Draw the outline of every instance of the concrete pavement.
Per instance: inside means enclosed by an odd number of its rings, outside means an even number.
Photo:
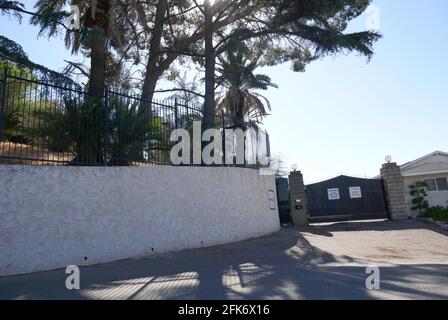
[[[0,299],[448,299],[448,234],[442,229],[417,221],[406,221],[398,222],[382,221],[378,222],[358,222],[321,225],[300,229],[286,228],[275,234],[266,237],[228,245],[165,254],[139,259],[81,268],[81,290],[70,291],[65,288],[66,270],[58,270],[27,275],[0,278]],[[380,266],[381,289],[376,291],[367,290],[365,286],[366,268],[370,265]]]

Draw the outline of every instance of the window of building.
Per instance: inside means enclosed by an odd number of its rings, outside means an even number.
[[[439,191],[444,191],[448,190],[448,180],[445,176],[445,178],[438,178],[436,179],[437,187]]]
[[[427,188],[426,188],[428,192],[437,191],[447,191],[448,189],[448,178],[444,177],[445,178],[437,178],[424,180],[424,181],[427,185]]]
[[[434,191],[437,191],[437,188],[436,179],[428,179],[423,181],[426,183],[427,186],[426,189],[428,192]]]

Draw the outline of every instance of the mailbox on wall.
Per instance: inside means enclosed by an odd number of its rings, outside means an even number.
[[[296,200],[295,209],[298,210],[302,210],[303,208],[302,200],[298,199]]]

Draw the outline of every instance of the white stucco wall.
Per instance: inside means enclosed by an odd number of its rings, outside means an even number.
[[[404,177],[405,183],[406,201],[410,215],[410,216],[414,217],[418,217],[418,210],[412,210],[413,205],[412,202],[412,197],[410,194],[410,188],[408,187],[419,181],[423,181],[427,179],[442,178],[447,177],[448,173],[440,174],[433,174]],[[448,191],[428,191],[426,200],[427,200],[430,207],[435,206],[441,206],[445,207],[448,206]]]
[[[274,232],[280,229],[278,211],[270,209],[267,190],[276,190],[274,176],[260,176],[257,170],[234,168],[165,167],[143,168],[121,167],[48,167],[0,166],[0,275],[11,275],[60,268],[73,264],[81,266],[149,255],[156,253],[227,243],[260,236]]]

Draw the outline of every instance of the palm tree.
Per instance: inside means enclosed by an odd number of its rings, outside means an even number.
[[[278,88],[278,86],[272,82],[269,76],[261,74],[254,74],[255,69],[259,67],[259,63],[261,56],[261,52],[252,53],[244,43],[239,42],[229,49],[222,55],[218,57],[219,64],[217,69],[220,74],[217,78],[218,82],[224,89],[218,96],[217,103],[217,111],[224,111],[229,114],[234,118],[234,125],[239,125],[245,121],[250,121],[261,122],[271,109],[270,101],[265,97],[253,90],[266,90],[270,87]]]
[[[41,27],[41,32],[48,31],[48,35],[51,36],[57,33],[61,24],[64,23],[63,19],[65,19],[63,12],[64,8],[69,5],[78,5],[80,16],[80,30],[66,30],[65,40],[67,48],[71,49],[72,53],[78,52],[82,46],[87,46],[90,50],[89,54],[91,58],[89,80],[89,94],[93,96],[102,96],[104,91],[105,84],[106,62],[106,37],[108,21],[108,0],[97,0],[83,1],[77,0],[73,1],[67,0],[38,0],[35,5],[36,13],[31,20],[32,23]]]
[[[49,36],[56,34],[67,18],[64,8],[69,5],[74,5],[78,6],[80,15],[80,30],[66,30],[65,40],[67,48],[71,49],[72,53],[76,53],[83,47],[88,49],[88,54],[90,57],[90,66],[88,90],[90,96],[100,97],[104,94],[104,90],[106,82],[108,56],[110,56],[110,47],[114,48],[118,52],[123,52],[122,48],[130,41],[129,30],[135,29],[135,23],[139,21],[142,25],[147,23],[142,15],[134,14],[143,10],[142,4],[138,1],[103,0],[38,0],[35,6],[36,12],[31,20],[32,23],[41,27],[41,32],[48,31]],[[132,21],[129,16],[137,17],[137,21]]]

